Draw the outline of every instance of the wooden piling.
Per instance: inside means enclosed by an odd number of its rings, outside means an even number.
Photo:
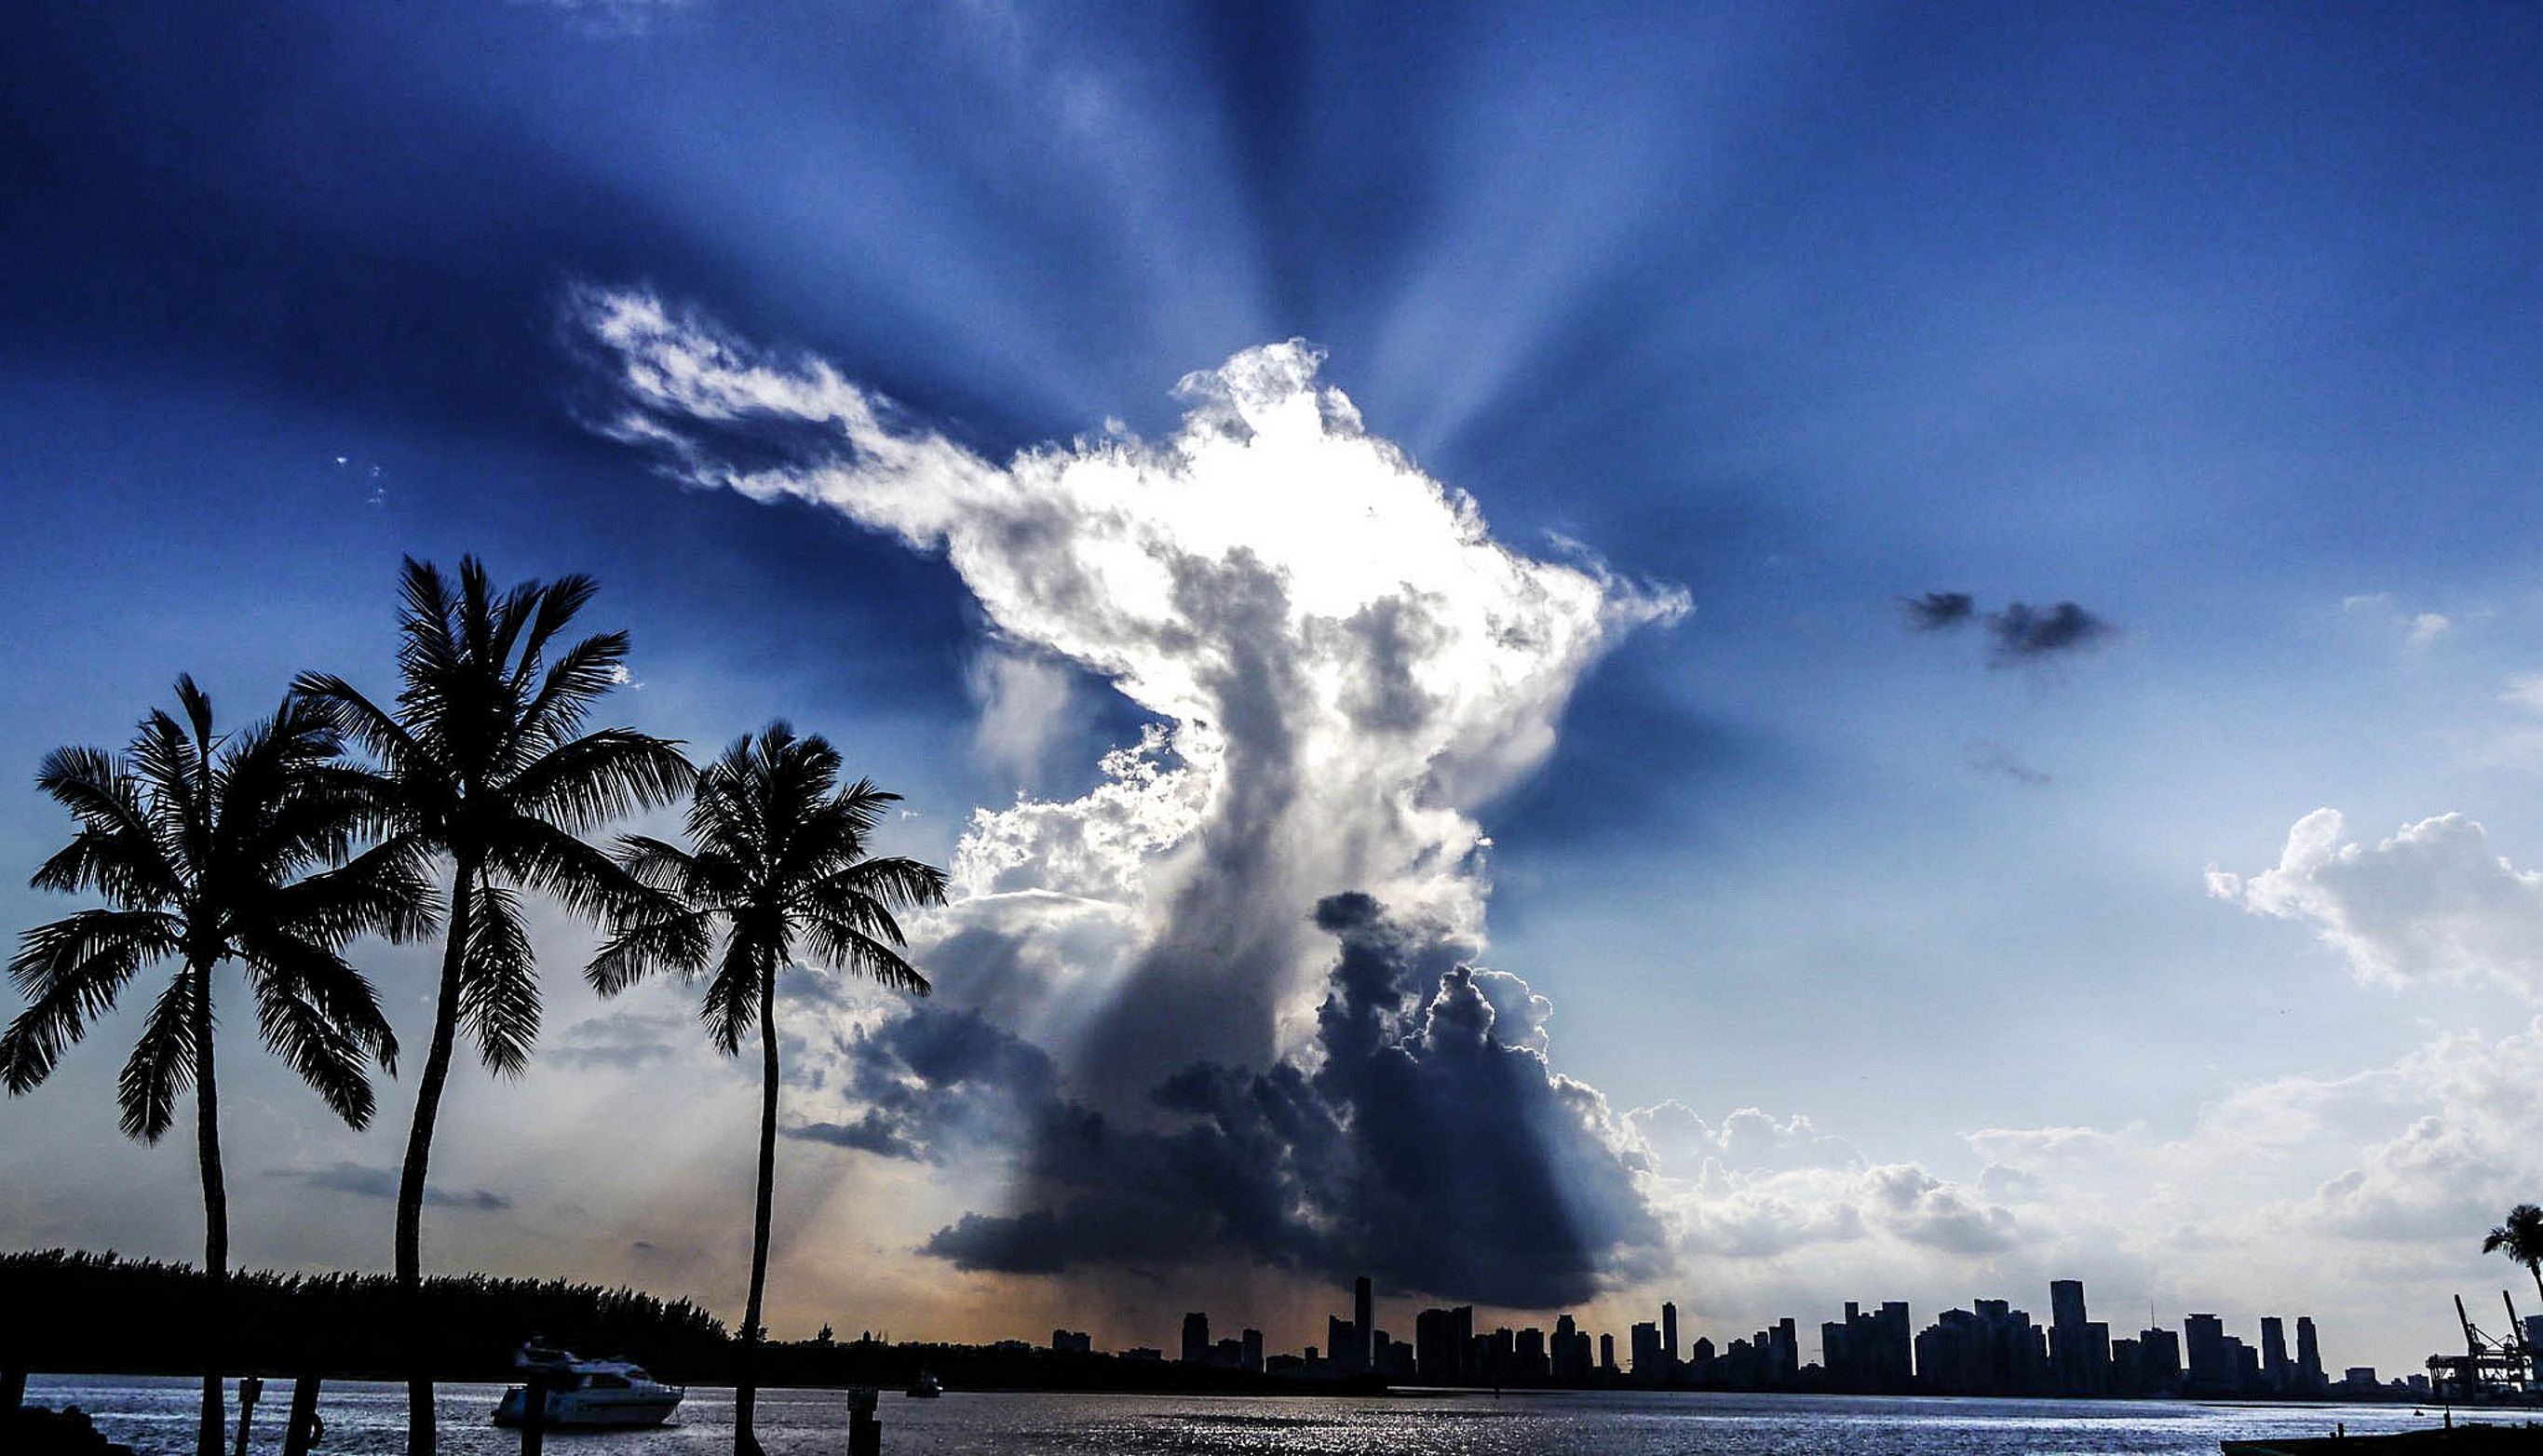
[[[853,1387],[849,1393],[850,1414],[849,1456],[881,1456],[881,1426],[876,1415],[879,1391],[872,1387]]]
[[[295,1377],[282,1456],[309,1456],[317,1438],[318,1423],[317,1407],[322,1379],[313,1369],[305,1368]]]
[[[234,1456],[247,1456],[254,1408],[262,1393],[263,1385],[261,1378],[252,1375],[241,1378],[239,1385],[239,1415]]]
[[[545,1368],[534,1366],[525,1372],[524,1398],[521,1426],[521,1456],[541,1456],[551,1376]]]

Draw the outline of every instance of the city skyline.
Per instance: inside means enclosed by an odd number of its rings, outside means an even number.
[[[2048,1283],[2050,1318],[2044,1326],[2007,1299],[1974,1299],[1916,1330],[1906,1302],[1885,1301],[1871,1311],[1847,1300],[1840,1320],[1819,1324],[1815,1347],[1806,1342],[1795,1315],[1721,1342],[1694,1331],[1681,1345],[1675,1301],[1662,1301],[1656,1320],[1634,1323],[1620,1363],[1614,1332],[1591,1332],[1566,1312],[1553,1325],[1483,1328],[1471,1306],[1423,1308],[1412,1315],[1410,1340],[1380,1324],[1369,1279],[1354,1279],[1351,1316],[1328,1315],[1326,1341],[1295,1351],[1272,1349],[1258,1328],[1214,1340],[1207,1310],[1185,1312],[1175,1358],[1184,1364],[1313,1381],[1371,1375],[1397,1385],[1573,1388],[1604,1386],[2026,1398],[2402,1399],[2430,1396],[2429,1374],[2420,1366],[2384,1373],[2366,1365],[2328,1364],[2311,1315],[2294,1315],[2292,1346],[2285,1315],[2257,1316],[2249,1341],[2213,1312],[2184,1311],[2173,1328],[2155,1324],[2115,1339],[2109,1322],[2090,1319],[2083,1280],[2055,1279]],[[1048,1349],[1089,1353],[1096,1347],[1088,1332],[1054,1329]],[[1136,1343],[1114,1352],[1124,1359],[1164,1359],[1161,1348]],[[997,1348],[1027,1348],[1011,1337]]]
[[[2543,1193],[2543,530],[2537,515],[2543,11],[2522,7],[1507,6],[1376,12],[1311,0],[1189,7],[467,0],[404,10],[269,0],[251,7],[21,5],[0,16],[0,931],[14,938],[90,903],[32,883],[73,829],[34,777],[58,747],[117,747],[187,673],[243,724],[308,672],[394,697],[401,560],[599,583],[577,626],[629,635],[595,717],[711,756],[782,717],[895,795],[876,844],[952,876],[905,927],[924,1001],[786,973],[765,1318],[772,1330],[1128,1331],[1169,1351],[1197,1289],[1283,1348],[1330,1344],[1336,1284],[1575,1336],[1755,1331],[1871,1290],[1923,1314],[2074,1276],[2114,1309],[2214,1313],[2261,1350],[2260,1316],[2302,1307],[2347,1361],[2409,1370],[2516,1270],[2480,1248],[2504,1210]],[[514,1076],[460,1057],[431,1138],[419,1271],[568,1277],[748,1309],[761,1069],[700,1034],[694,993],[660,977],[605,1001],[585,978],[601,933],[575,905],[522,896],[520,1000],[544,1012]],[[401,1258],[397,1197],[440,1006],[432,946],[350,944],[405,1055],[356,1131],[267,1051],[233,979],[217,1032],[236,1264],[291,1271],[390,1269]],[[206,1226],[190,1147],[122,1135],[116,1078],[151,1005],[131,992],[36,1089],[0,1101],[0,1245],[200,1259]],[[681,830],[669,805],[589,826],[591,847]]]

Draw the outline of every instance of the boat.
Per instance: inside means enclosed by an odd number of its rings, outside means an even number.
[[[2404,1456],[2425,1452],[2441,1456],[2543,1456],[2543,1426],[2470,1423],[2396,1433],[2288,1438],[2282,1437],[2220,1441],[2223,1456],[2370,1456],[2382,1453]]]
[[[931,1369],[922,1369],[913,1383],[905,1393],[907,1397],[917,1399],[934,1399],[942,1396],[944,1388],[942,1382]]]
[[[657,1383],[643,1367],[622,1358],[584,1360],[572,1352],[530,1342],[515,1357],[515,1367],[536,1371],[547,1389],[542,1425],[549,1428],[623,1429],[658,1426],[672,1415],[686,1394],[684,1388]],[[498,1426],[519,1426],[527,1421],[528,1391],[526,1385],[507,1388],[492,1418]]]

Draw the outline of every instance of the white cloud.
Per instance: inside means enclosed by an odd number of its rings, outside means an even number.
[[[1072,708],[1073,683],[1066,667],[1031,656],[993,650],[976,654],[966,671],[966,683],[981,714],[973,734],[974,753],[985,766],[1003,775],[1019,788],[1031,787],[1040,776]]]
[[[1073,1070],[1135,1085],[1195,1055],[1258,1066],[1304,1043],[1331,951],[1307,920],[1318,897],[1349,888],[1480,943],[1488,885],[1473,807],[1532,771],[1550,750],[1561,710],[1580,677],[1624,630],[1683,614],[1685,595],[1619,579],[1585,554],[1536,561],[1494,541],[1477,505],[1367,429],[1351,400],[1318,379],[1319,353],[1296,341],[1248,350],[1180,384],[1190,412],[1171,437],[1151,443],[1120,431],[1023,451],[1001,466],[896,418],[893,408],[817,359],[769,356],[642,292],[585,291],[576,304],[617,389],[618,406],[595,427],[654,453],[673,475],[763,500],[807,500],[947,556],[1003,640],[1097,674],[1159,721],[1144,743],[1107,758],[1102,785],[1082,799],[977,812],[956,856],[957,902],[935,928],[945,944],[975,928],[973,899],[1036,892],[1112,907],[1136,929],[1117,961],[1070,966],[1054,997],[1119,1005]],[[986,713],[1002,752],[1033,746],[1015,712]],[[988,702],[1038,701],[1039,688],[1001,680]],[[1001,926],[1022,934],[1011,899],[998,905]],[[956,964],[947,973],[958,996],[975,978]]]
[[[2455,812],[2406,825],[2370,850],[2359,843],[2343,843],[2344,820],[2338,811],[2323,807],[2293,825],[2278,866],[2249,878],[2211,868],[2205,877],[2209,892],[2256,913],[2309,924],[2323,942],[2341,953],[2360,981],[2405,986],[2423,982],[2504,984],[2530,998],[2543,998],[2543,874],[2519,870],[2490,850],[2482,824]]]

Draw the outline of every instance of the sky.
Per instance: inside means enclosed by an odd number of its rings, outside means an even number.
[[[54,744],[116,744],[191,671],[238,723],[310,667],[390,689],[399,557],[601,579],[587,622],[632,633],[631,679],[602,712],[706,753],[783,716],[905,800],[885,846],[951,869],[953,902],[909,924],[937,994],[916,1006],[806,966],[789,973],[773,1329],[1164,1344],[1186,1308],[1304,1345],[1365,1270],[1397,1330],[1427,1303],[1620,1331],[1667,1298],[1715,1341],[1889,1297],[1932,1313],[2079,1276],[2116,1335],[2196,1311],[2315,1316],[2331,1362],[2409,1370],[2523,1274],[2478,1247],[2509,1203],[2543,1197],[2543,531],[2533,471],[2543,433],[2543,19],[2514,6],[1064,6],[463,1],[403,14],[320,5],[13,7],[0,34],[0,924],[16,931],[79,906],[23,886],[68,825],[32,783]],[[716,1055],[676,981],[599,1002],[580,979],[591,928],[538,908],[546,1029],[525,1076],[455,1075],[425,1229],[428,1265],[631,1282],[737,1315],[747,1262],[753,1068]],[[383,1269],[411,1081],[388,1079],[370,1131],[337,1126],[234,1018],[221,1059],[238,1259],[274,1267]],[[111,1088],[139,1017],[127,1008],[0,1114],[0,1242],[190,1258],[200,1230],[188,1150],[118,1138]],[[405,1040],[428,1030],[429,951],[362,947]]]

